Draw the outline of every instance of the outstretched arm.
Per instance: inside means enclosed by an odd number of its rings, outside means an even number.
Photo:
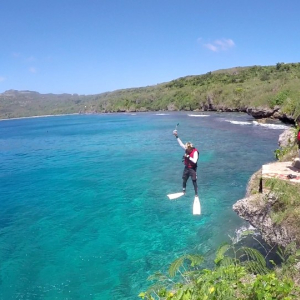
[[[186,147],[185,146],[178,136],[177,130],[174,130],[173,133],[175,136],[180,146],[185,150],[186,150]]]
[[[176,138],[180,146],[185,150],[186,150],[186,148],[182,141],[181,141],[179,137]]]

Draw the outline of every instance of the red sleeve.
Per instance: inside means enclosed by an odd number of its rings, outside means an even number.
[[[300,131],[299,129],[297,137],[298,141],[300,141]]]

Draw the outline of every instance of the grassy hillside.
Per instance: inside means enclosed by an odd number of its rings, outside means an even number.
[[[234,110],[245,111],[250,107],[256,107],[273,108],[279,105],[282,112],[292,116],[300,114],[300,63],[293,63],[289,64],[279,63],[274,66],[262,66],[240,67],[212,72],[203,75],[187,76],[169,82],[156,85],[138,88],[131,88],[93,95],[72,95],[68,94],[56,95],[25,91],[10,91],[0,94],[0,118],[7,118],[47,114],[105,112],[140,111],[175,110]]]

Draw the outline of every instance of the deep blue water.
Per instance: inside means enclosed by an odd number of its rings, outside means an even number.
[[[0,299],[6,300],[15,299],[93,299],[100,300],[123,299],[138,299],[137,295],[148,286],[147,277],[159,270],[166,271],[173,260],[186,253],[200,253],[208,257],[244,223],[232,210],[232,205],[244,196],[247,183],[252,173],[258,170],[262,164],[274,160],[273,152],[277,147],[278,136],[283,131],[282,126],[267,127],[254,124],[252,118],[244,114],[226,113],[206,113],[207,117],[188,116],[195,113],[175,113],[167,114],[141,113],[133,114],[78,115],[9,120],[0,122]],[[193,192],[192,182],[187,182],[187,195],[171,202],[165,195],[181,191],[183,165],[181,161],[183,153],[172,133],[177,122],[179,135],[183,142],[192,141],[200,152],[198,175],[199,194],[202,208],[202,216],[192,216]]]

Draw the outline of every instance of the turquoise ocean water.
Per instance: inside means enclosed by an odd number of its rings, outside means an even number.
[[[232,210],[232,205],[244,196],[248,178],[265,163],[274,160],[273,152],[277,147],[278,137],[285,127],[281,125],[260,126],[249,115],[230,113],[209,113],[201,114],[184,112],[167,114],[153,113],[89,115],[77,115],[9,120],[0,122],[0,297],[4,300],[17,299],[95,299],[99,300],[124,299],[138,299],[137,294],[148,287],[147,277],[159,270],[166,271],[171,262],[184,253],[200,253],[210,258],[219,244],[230,239],[244,223]],[[198,175],[199,194],[202,207],[202,216],[192,216],[193,190],[191,180],[187,185],[187,195],[171,202],[165,195],[181,191],[183,165],[181,160],[183,152],[172,133],[177,123],[179,135],[183,142],[192,141],[200,152]]]

